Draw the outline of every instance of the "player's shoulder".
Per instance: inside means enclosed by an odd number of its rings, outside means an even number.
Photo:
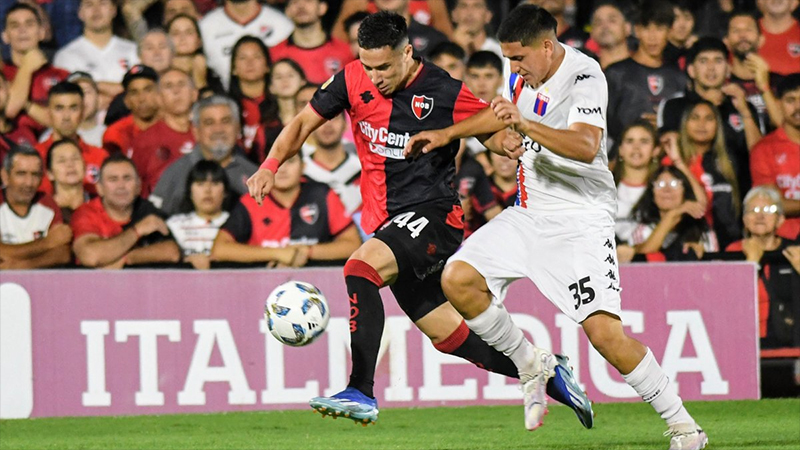
[[[584,80],[589,80],[593,78],[602,80],[606,79],[601,67],[597,61],[575,48],[564,45],[565,50],[569,56],[565,62],[566,67],[571,76],[575,78],[573,84],[577,83]]]

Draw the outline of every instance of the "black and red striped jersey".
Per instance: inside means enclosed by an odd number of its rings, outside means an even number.
[[[352,62],[326,82],[316,93],[309,104],[322,117],[329,120],[346,109],[350,115],[354,139],[362,168],[361,189],[363,203],[361,224],[367,233],[373,232],[391,215],[415,205],[435,201],[457,202],[457,195],[452,183],[455,170],[454,159],[460,142],[455,141],[444,148],[414,158],[404,159],[403,150],[410,137],[421,131],[445,128],[474,114],[489,105],[474,96],[461,81],[453,79],[443,70],[423,60],[421,69],[407,87],[385,98],[373,84],[358,60]]]

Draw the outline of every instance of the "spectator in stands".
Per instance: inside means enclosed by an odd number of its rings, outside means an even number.
[[[445,0],[409,0],[408,5],[409,15],[416,21],[424,25],[432,27],[446,36],[452,36],[453,30],[447,4]],[[345,39],[345,32],[342,26],[345,20],[357,12],[365,12],[370,14],[376,12],[380,7],[376,1],[366,0],[343,0],[339,14],[333,28],[332,34],[343,40]]]
[[[137,1],[127,0],[122,3],[122,12],[128,31],[135,41],[139,42],[151,27],[156,26],[163,26],[170,22],[173,18],[179,15],[184,15],[197,19],[201,16],[193,0],[161,0],[162,5],[157,5],[157,0],[143,0]],[[157,20],[150,25],[144,15],[149,15],[152,9],[156,9],[157,6],[162,6],[163,10],[159,20]]]
[[[348,63],[354,59],[348,44],[326,33],[322,24],[322,19],[328,9],[328,2],[321,0],[289,0],[286,5],[285,13],[294,23],[295,28],[291,35],[284,41],[270,49],[272,60],[277,60],[288,58],[295,60],[303,69],[309,82],[321,84],[344,67]]]
[[[208,13],[200,22],[200,27],[203,38],[204,52],[208,62],[208,66],[212,69],[221,77],[224,87],[228,88],[231,74],[231,63],[230,54],[235,43],[244,35],[251,35],[260,39],[268,46],[274,46],[283,41],[292,33],[294,26],[290,20],[278,10],[269,6],[263,6],[256,0],[225,0],[223,5]]]
[[[182,70],[190,75],[196,88],[201,89],[208,86],[218,93],[224,92],[221,80],[215,72],[207,67],[207,61],[203,51],[203,43],[197,19],[191,16],[181,14],[176,16],[166,24],[166,29],[170,39],[174,46],[174,55],[171,66]]]
[[[455,25],[453,33],[452,40],[459,45],[470,55],[478,51],[490,51],[502,58],[502,52],[499,42],[494,38],[487,34],[487,28],[492,19],[492,13],[487,6],[487,0],[457,0],[452,11],[452,19]]]
[[[0,174],[4,188],[0,196],[0,269],[30,269],[56,266],[68,263],[71,258],[69,244],[72,238],[72,231],[62,223],[61,213],[58,207],[49,195],[37,192],[43,174],[41,157],[34,149],[27,146],[21,146],[6,154]]]
[[[307,80],[301,67],[294,61],[290,59],[283,59],[275,63],[272,70],[270,86],[270,92],[277,98],[278,104],[278,113],[282,124],[287,124],[297,113],[295,101],[295,97],[300,88],[306,84]]]
[[[737,2],[730,0],[706,0],[699,8],[696,15],[696,28],[698,36],[705,36],[723,38],[726,31],[720,25],[728,22],[730,16],[733,12]]]
[[[759,308],[758,312],[760,336],[762,340],[762,347],[772,347],[791,346],[800,344],[787,336],[792,334],[788,329],[798,326],[790,323],[787,328],[786,319],[794,320],[793,313],[800,305],[797,301],[797,292],[792,292],[792,278],[797,278],[800,274],[800,241],[783,238],[776,233],[785,219],[780,192],[770,186],[756,186],[745,195],[743,220],[745,238],[730,244],[725,250],[729,252],[743,252],[746,260],[756,263],[759,269],[758,290]],[[786,259],[778,257],[764,258],[767,252],[781,252]]]
[[[751,156],[751,171],[754,185],[770,185],[777,188],[783,196],[782,207],[787,219],[778,231],[779,235],[792,239],[800,237],[800,73],[787,76],[778,86],[777,94],[784,119],[783,125],[760,141],[753,149]]]
[[[260,207],[249,194],[243,195],[215,240],[211,257],[217,261],[225,261],[243,263],[268,263],[281,266],[302,267],[314,262],[340,263],[347,259],[361,244],[361,239],[355,225],[334,191],[324,184],[306,180],[302,178],[303,164],[299,153],[284,162],[275,175],[275,185]]]
[[[21,129],[16,127],[14,122],[6,118],[2,111],[7,103],[10,95],[9,86],[1,70],[0,72],[0,160],[4,160],[6,154],[21,143],[25,143],[29,145],[36,142],[36,136],[30,129],[26,128]]]
[[[497,202],[488,177],[482,165],[475,160],[470,151],[462,148],[457,157],[457,171],[453,180],[453,184],[458,194],[464,214],[464,239],[468,237],[484,224],[501,212],[503,208]],[[489,158],[484,156],[485,161]]]
[[[491,187],[498,205],[504,208],[512,206],[516,203],[517,191],[517,173],[518,161],[511,159],[504,155],[500,155],[493,152],[489,152],[489,156],[492,167],[492,172],[490,178]]]
[[[731,51],[730,82],[739,85],[745,91],[747,100],[756,107],[758,114],[758,124],[763,133],[781,124],[783,120],[777,100],[773,94],[771,86],[775,84],[779,76],[770,73],[770,68],[768,64],[757,52],[763,41],[763,37],[760,33],[757,18],[748,12],[741,11],[732,13],[729,20],[724,42]]]
[[[308,83],[301,87],[298,91],[295,97],[295,110],[300,111],[308,104],[319,87],[320,86]],[[301,153],[304,158],[310,156],[316,149],[316,141],[314,133],[312,133],[303,144],[301,148]],[[345,134],[350,131],[350,137],[349,141],[352,142],[352,132],[346,125],[345,130]],[[266,151],[263,158],[260,160],[263,161],[266,157],[266,152],[268,152],[272,145],[266,147]],[[277,135],[274,135],[273,142]],[[346,121],[348,118],[346,115],[345,117]]]
[[[127,72],[122,82],[124,93],[124,104],[131,110],[131,114],[122,119],[115,122],[107,128],[103,138],[103,146],[110,154],[121,153],[127,156],[131,156],[133,144],[140,134],[154,124],[158,118],[159,109],[157,84],[158,80],[158,73],[148,66],[136,65]]]
[[[478,98],[488,103],[500,93],[503,83],[502,75],[503,71],[502,60],[491,51],[479,51],[472,54],[466,63],[466,73],[464,81],[468,89]],[[465,145],[477,162],[481,164],[487,174],[492,174],[492,167],[485,148],[477,138],[472,137],[465,140]]]
[[[11,47],[11,59],[3,63],[2,72],[6,80],[10,83],[9,94],[3,109],[4,119],[13,122],[12,128],[19,130],[15,135],[18,139],[23,138],[29,145],[34,145],[37,141],[29,139],[45,130],[42,122],[46,120],[41,117],[31,117],[27,112],[33,104],[42,105],[46,103],[49,88],[67,77],[68,72],[49,64],[45,55],[39,47],[40,42],[44,39],[44,30],[36,9],[25,3],[16,3],[8,10],[2,34],[3,41]]]
[[[684,91],[687,81],[685,75],[676,67],[663,63],[663,52],[667,42],[667,36],[674,19],[674,13],[670,4],[662,0],[655,0],[643,5],[634,29],[639,40],[639,46],[633,56],[607,67],[605,71],[609,87],[608,116],[608,136],[616,142],[622,129],[629,123],[638,118],[643,118],[656,125],[656,112],[660,102]]]
[[[186,180],[185,196],[180,208],[181,213],[173,215],[168,219],[166,223],[181,249],[183,262],[190,263],[195,269],[208,269],[210,265],[210,259],[211,249],[219,230],[229,217],[229,211],[233,199],[230,191],[229,184],[225,171],[217,162],[208,160],[200,160],[192,168]]]
[[[235,147],[240,131],[240,117],[238,107],[234,101],[227,97],[219,95],[213,95],[197,102],[193,107],[192,118],[196,143],[195,149],[189,154],[176,161],[164,171],[150,198],[156,205],[169,215],[179,212],[180,204],[184,197],[187,176],[197,162],[204,159],[218,162],[225,170],[233,194],[237,196],[248,192],[245,182],[258,168],[240,154],[241,150]]]
[[[434,64],[448,72],[451,77],[457,80],[463,81],[464,79],[466,64],[465,66],[466,54],[463,48],[454,42],[444,41],[429,50],[428,59]]]
[[[52,185],[53,199],[60,209],[64,224],[69,224],[74,210],[90,200],[90,196],[84,188],[84,179],[86,171],[81,149],[78,143],[70,139],[60,139],[50,145],[46,160],[47,176]]]
[[[357,37],[358,33],[358,29],[361,23],[369,14],[362,11],[358,11],[345,18],[343,24],[347,37],[352,56],[357,59],[359,58],[358,49],[358,41]]]
[[[146,198],[152,192],[165,169],[178,159],[192,152],[195,144],[195,140],[191,124],[191,113],[193,104],[197,101],[197,92],[189,75],[178,69],[168,69],[158,80],[158,92],[161,108],[161,118],[137,137],[132,146],[132,160],[136,166],[141,179],[142,189],[141,195]]]
[[[632,31],[632,27],[624,12],[616,1],[604,1],[597,6],[592,14],[590,38],[597,47],[593,49],[603,70],[615,63],[630,58],[630,50],[628,46],[628,40]]]
[[[633,207],[638,203],[645,191],[652,174],[658,166],[658,136],[656,130],[649,122],[639,118],[623,129],[620,138],[617,161],[613,170],[614,179],[617,187],[617,210],[615,224],[615,232],[618,242],[629,242],[636,222],[632,214]],[[680,166],[685,167],[681,162]]]
[[[706,209],[696,201],[688,177],[673,166],[663,166],[654,172],[640,201],[634,208],[633,214],[637,221],[629,244],[634,247],[636,254],[649,254],[660,253],[668,260],[700,259],[705,252],[716,252],[719,248],[715,235],[703,218]]]
[[[67,139],[73,140],[80,148],[85,167],[84,182],[84,189],[90,193],[94,193],[100,166],[109,155],[104,149],[87,144],[81,138],[77,132],[83,118],[83,92],[79,85],[66,81],[57,84],[50,89],[48,96],[48,106],[49,120],[52,126],[52,133],[48,139],[40,143],[35,147],[44,162],[48,159],[48,153],[53,143],[58,140]],[[39,189],[52,195],[53,191],[49,178],[44,178]]]
[[[97,185],[99,196],[78,208],[73,214],[71,225],[74,235],[73,250],[80,265],[90,267],[112,269],[120,269],[126,266],[177,263],[180,259],[180,250],[171,236],[160,211],[148,201],[139,196],[140,185],[134,164],[125,155],[117,154],[109,157],[103,164],[100,171],[100,179]]]
[[[663,103],[659,113],[659,130],[662,134],[677,131],[684,112],[700,100],[705,100],[713,104],[721,114],[724,133],[725,148],[734,167],[736,179],[741,187],[746,190],[751,185],[749,166],[749,150],[762,136],[756,120],[757,112],[755,107],[747,102],[744,90],[736,84],[725,82],[729,71],[728,59],[729,55],[728,49],[722,41],[716,38],[703,38],[698,40],[689,53],[687,61],[687,72],[692,80],[692,86],[683,97],[670,99]]]
[[[409,42],[414,49],[415,56],[427,57],[429,51],[434,48],[439,44],[448,40],[447,35],[432,27],[418,22],[412,15],[409,8],[409,0],[375,0],[374,3],[378,10],[393,12],[407,18]]]
[[[89,74],[85,72],[73,72],[66,80],[79,85],[83,92],[83,112],[82,121],[77,132],[80,137],[88,144],[97,147],[102,147],[102,138],[105,131],[106,127],[103,121],[105,115],[105,111],[99,111],[99,91],[97,85]]]
[[[81,0],[78,15],[84,26],[83,35],[71,42],[56,53],[53,64],[70,72],[81,71],[89,73],[98,85],[101,96],[100,106],[105,108],[114,96],[123,91],[120,84],[126,72],[138,62],[136,45],[132,42],[113,35],[112,21],[117,13],[117,7],[113,0]]]
[[[798,6],[798,0],[757,0],[756,4],[762,15],[759,24],[764,40],[757,52],[764,58],[773,72],[782,75],[787,75],[800,72],[800,23],[791,15]]]
[[[536,5],[541,7],[550,13],[557,20],[557,30],[556,30],[558,41],[575,48],[583,48],[589,36],[582,30],[570,25],[565,16],[566,0],[527,0],[526,3]]]
[[[672,0],[675,18],[668,34],[668,42],[664,52],[663,58],[665,63],[678,66],[681,70],[685,69],[687,54],[698,38],[694,31],[695,20],[692,2],[689,0]]]

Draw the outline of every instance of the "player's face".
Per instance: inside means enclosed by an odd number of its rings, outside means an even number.
[[[97,113],[99,97],[98,92],[92,83],[87,80],[81,80],[76,83],[81,87],[83,94],[83,119],[85,120],[92,117]]]
[[[655,143],[651,134],[641,127],[633,127],[628,130],[622,138],[619,149],[619,154],[620,162],[629,167],[637,169],[643,168],[649,165],[653,157],[655,150]]]
[[[60,94],[52,96],[48,104],[48,109],[52,123],[53,129],[62,137],[70,138],[74,137],[80,124],[83,119],[83,101],[80,95],[76,94]]]
[[[654,201],[659,210],[663,212],[672,210],[679,207],[683,203],[684,199],[685,189],[681,180],[675,177],[668,172],[662,172],[653,183]]]
[[[728,64],[724,54],[717,51],[707,51],[699,53],[692,64],[688,67],[688,73],[691,78],[702,87],[706,89],[717,89],[721,87],[725,81],[728,75]]]
[[[161,106],[166,113],[177,116],[189,115],[193,104],[197,98],[197,91],[193,86],[188,75],[182,71],[173,69],[164,74],[159,81],[159,89]]]
[[[45,35],[45,30],[39,23],[35,14],[31,11],[20,9],[9,15],[6,19],[6,27],[2,34],[3,41],[10,46],[13,51],[21,53],[37,48],[40,41],[44,39]]]
[[[401,49],[392,49],[388,46],[375,49],[359,49],[360,60],[367,75],[382,95],[386,97],[401,89],[411,74],[409,72],[413,62],[411,45],[407,44]]]
[[[113,19],[116,15],[116,7],[112,0],[82,0],[79,9],[79,18],[84,24],[85,28],[97,32],[107,31],[111,28]]]
[[[226,105],[211,105],[200,110],[198,126],[195,130],[195,136],[198,146],[207,158],[214,159],[218,161],[222,160],[228,156],[234,147],[239,131],[236,120],[230,108]]]
[[[299,188],[303,169],[303,164],[299,154],[287,160],[282,164],[275,175],[274,184],[274,189],[283,192],[292,191]]]
[[[502,74],[492,67],[472,67],[467,69],[465,82],[468,88],[479,98],[485,101],[490,102],[496,95],[502,83]]]
[[[191,184],[191,200],[194,206],[196,212],[202,215],[216,215],[222,211],[222,206],[225,194],[224,184],[220,181],[215,181],[209,178],[203,181],[196,181]]]
[[[71,143],[64,143],[50,150],[52,153],[51,157],[52,159],[51,167],[48,172],[49,178],[55,183],[59,185],[74,186],[80,185],[83,181],[85,169],[84,162],[79,148],[75,145]]]
[[[457,80],[462,81],[464,78],[465,65],[463,61],[451,55],[444,54],[431,61],[436,65],[448,72],[451,77]]]
[[[328,121],[322,124],[313,134],[319,149],[330,149],[334,148],[340,144],[345,129],[346,123],[344,116],[340,114]]]
[[[459,29],[463,29],[470,33],[476,33],[481,31],[491,19],[492,13],[487,9],[486,0],[458,0],[455,7],[452,12],[453,21]]]
[[[760,43],[761,38],[757,22],[752,17],[742,16],[736,16],[729,21],[728,32],[725,38],[726,43],[736,57],[742,60],[749,54],[757,51]]]
[[[114,162],[106,165],[103,169],[99,180],[96,186],[99,194],[105,204],[107,204],[117,209],[125,209],[130,207],[134,202],[140,191],[140,186],[138,177],[132,163],[124,162]]]
[[[612,6],[605,5],[598,8],[593,14],[591,24],[592,28],[591,37],[598,43],[601,48],[607,48],[614,47],[625,41],[631,32],[631,27],[620,10]]]
[[[715,137],[717,130],[717,121],[716,116],[707,104],[697,104],[691,111],[687,119],[686,126],[686,130],[688,135],[691,140],[698,144],[704,145],[712,143]]]
[[[14,157],[12,166],[10,170],[2,169],[2,180],[6,187],[5,195],[10,203],[17,204],[25,204],[30,205],[42,180],[42,164],[40,159],[36,156],[22,155],[18,155]]]
[[[169,23],[172,19],[181,14],[196,18],[198,17],[198,12],[192,0],[167,0],[164,5],[163,25]]]
[[[192,21],[187,18],[177,18],[171,25],[168,31],[169,36],[173,43],[176,55],[183,56],[193,55],[201,45],[200,37]]]
[[[794,89],[796,90],[786,92],[781,98],[779,103],[780,103],[784,118],[784,126],[791,126],[796,130],[800,130],[800,89]]]
[[[302,75],[296,71],[293,66],[286,62],[276,63],[273,68],[271,80],[270,91],[276,96],[280,98],[293,98],[305,82]]]
[[[516,73],[523,77],[526,83],[533,87],[538,87],[547,76],[550,71],[554,46],[553,41],[546,39],[541,39],[532,43],[528,46],[524,46],[519,42],[501,43],[501,47],[503,55],[510,60],[510,68],[512,73]]]
[[[779,16],[788,15],[798,6],[798,0],[758,0],[757,5],[762,14]]]
[[[746,232],[755,237],[767,237],[773,235],[784,219],[783,215],[779,215],[777,207],[768,197],[759,195],[753,198],[745,205],[743,219]]]
[[[285,14],[293,21],[295,25],[302,28],[319,22],[322,16],[324,16],[327,10],[327,4],[317,0],[288,0],[285,10]]]
[[[154,81],[146,78],[138,78],[130,82],[124,98],[125,103],[131,111],[133,116],[145,121],[148,121],[154,118],[158,112],[158,102],[157,87]]]
[[[170,67],[173,55],[169,44],[167,34],[160,32],[154,32],[146,35],[142,40],[140,44],[140,56],[142,64],[146,65],[152,68],[158,73],[162,73]]]
[[[666,26],[652,23],[646,26],[638,25],[635,27],[636,33],[639,38],[639,47],[641,51],[653,58],[660,58],[667,43],[667,38],[670,28]]]
[[[492,167],[494,170],[494,175],[506,180],[511,180],[516,178],[518,162],[503,155],[500,155],[493,152],[489,152]]]
[[[691,11],[684,10],[674,7],[675,19],[669,33],[669,38],[677,42],[685,42],[690,36],[694,27],[694,17]]]

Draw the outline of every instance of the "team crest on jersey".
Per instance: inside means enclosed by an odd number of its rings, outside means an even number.
[[[96,184],[99,180],[99,167],[94,164],[87,164],[86,169],[86,173],[85,178],[91,182],[92,184]]]
[[[730,125],[735,131],[740,132],[744,129],[744,126],[742,117],[738,114],[733,114],[729,115],[728,120]]]
[[[431,112],[433,108],[434,104],[434,99],[423,95],[414,95],[411,102],[412,110],[415,116],[420,120],[425,119]]]
[[[787,44],[787,49],[790,56],[794,58],[799,57],[800,57],[800,43],[793,43],[791,42]]]
[[[549,104],[550,98],[542,93],[538,93],[533,108],[534,113],[540,116],[544,116],[546,112],[548,104]]]
[[[319,208],[317,204],[309,204],[302,206],[299,210],[299,214],[301,219],[307,224],[312,225],[317,221],[319,214]]]
[[[647,77],[648,87],[652,95],[656,95],[660,94],[663,89],[664,84],[664,80],[662,76],[658,75],[650,75]]]
[[[334,74],[341,69],[341,61],[339,58],[335,58],[331,57],[324,60],[324,65],[327,72],[328,73]]]

